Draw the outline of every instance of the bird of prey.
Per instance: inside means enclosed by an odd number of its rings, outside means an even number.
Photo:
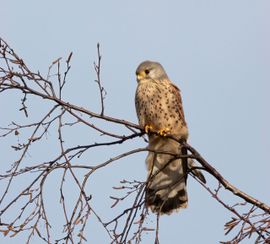
[[[194,162],[190,159],[180,157],[183,153],[187,153],[185,148],[181,145],[180,141],[186,141],[188,138],[188,128],[185,120],[180,92],[179,88],[171,82],[164,69],[160,63],[151,61],[144,61],[137,67],[136,74],[138,84],[135,97],[136,110],[140,126],[148,133],[149,141],[148,149],[149,151],[146,161],[148,173],[148,178],[146,188],[146,205],[154,212],[160,214],[169,214],[176,210],[187,207],[188,198],[186,188],[186,182],[189,170],[203,182],[205,182],[205,178],[198,169],[194,169]]]

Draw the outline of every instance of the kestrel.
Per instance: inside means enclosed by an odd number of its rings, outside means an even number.
[[[171,82],[161,64],[150,61],[144,61],[138,67],[136,71],[137,80],[138,84],[135,97],[136,110],[140,126],[143,127],[148,134],[149,139],[149,143],[148,147],[149,151],[146,161],[148,172],[148,177],[146,191],[146,204],[154,212],[161,214],[169,214],[175,210],[187,207],[188,198],[186,188],[186,183],[188,171],[192,171],[201,181],[205,182],[204,177],[200,171],[196,169],[191,170],[195,163],[190,159],[180,159],[179,156],[186,152],[179,142],[168,137],[171,136],[177,139],[186,141],[188,138],[188,130],[184,115],[180,91],[175,84]]]

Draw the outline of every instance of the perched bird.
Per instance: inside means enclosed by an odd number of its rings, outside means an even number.
[[[144,61],[137,67],[136,74],[138,84],[135,97],[136,110],[140,126],[143,127],[148,134],[149,139],[149,143],[148,147],[149,151],[146,161],[148,172],[148,177],[146,189],[146,204],[153,212],[161,214],[169,214],[175,210],[187,207],[188,198],[186,188],[187,175],[189,170],[202,181],[205,182],[205,178],[198,169],[191,170],[195,163],[190,159],[184,158],[179,158],[179,156],[187,153],[185,148],[183,148],[179,142],[169,137],[185,141],[188,139],[188,130],[184,115],[180,91],[175,84],[171,82],[161,64],[151,61]]]

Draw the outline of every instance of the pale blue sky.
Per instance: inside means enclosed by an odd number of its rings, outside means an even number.
[[[232,183],[253,196],[270,203],[269,180],[270,116],[269,110],[270,98],[270,27],[270,4],[269,0],[185,1],[138,0],[134,1],[119,0],[111,1],[33,1],[0,0],[1,6],[1,35],[34,71],[39,70],[45,75],[50,64],[58,57],[66,58],[73,51],[72,68],[64,95],[64,99],[98,112],[98,98],[93,67],[93,63],[96,59],[96,43],[100,42],[102,55],[102,81],[107,91],[105,113],[111,116],[122,118],[137,123],[134,105],[134,95],[136,87],[135,70],[139,63],[147,59],[158,61],[163,64],[169,76],[181,89],[186,117],[190,132],[190,143],[217,169]],[[216,243],[224,239],[223,224],[230,219],[231,214],[214,201],[191,177],[188,182],[189,208],[178,213],[161,219],[160,243]],[[144,163],[145,155],[141,154],[120,161],[96,175],[89,187],[93,193],[93,204],[97,211],[109,216],[116,215],[111,209],[108,194],[112,194],[111,185],[117,185],[122,178],[143,180],[146,175]],[[84,159],[98,163],[130,148],[146,146],[141,139],[116,148],[105,148]],[[18,121],[24,117],[12,109],[19,105],[13,103],[15,97],[10,97],[0,101],[8,103],[1,111],[7,116],[1,116],[0,126],[5,126],[12,120]],[[90,222],[87,239],[93,243],[108,243],[101,227]],[[88,139],[72,130],[67,136],[70,140],[76,140],[76,144],[87,143]],[[54,187],[56,173],[48,186],[48,193],[51,199],[60,197]],[[1,165],[14,161],[8,150],[1,157]],[[23,236],[5,240],[1,235],[0,242],[21,243]],[[151,243],[154,235],[148,234],[143,238],[143,243]],[[43,110],[40,104],[33,111]],[[60,224],[54,218],[55,226]],[[231,200],[228,193],[226,199]],[[91,231],[96,228],[95,234]],[[41,150],[38,154],[40,159]]]

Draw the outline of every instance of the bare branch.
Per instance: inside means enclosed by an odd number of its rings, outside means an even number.
[[[105,235],[114,243],[141,243],[142,235],[147,232],[152,233],[155,243],[159,243],[159,215],[156,216],[156,222],[153,227],[146,219],[152,215],[145,206],[145,192],[151,180],[174,160],[180,158],[186,161],[189,157],[199,162],[202,166],[189,168],[186,173],[191,175],[209,194],[216,201],[232,215],[224,227],[226,236],[235,233],[231,240],[223,243],[237,243],[256,235],[256,243],[270,243],[270,206],[238,189],[229,182],[199,154],[199,152],[186,142],[179,141],[188,152],[180,155],[175,155],[169,152],[151,150],[146,147],[123,150],[122,145],[137,138],[147,141],[144,137],[145,132],[140,126],[129,121],[104,115],[105,106],[104,101],[106,92],[101,82],[101,57],[99,43],[97,47],[97,61],[94,65],[99,92],[101,112],[97,113],[63,100],[66,85],[68,81],[68,75],[71,69],[72,51],[68,56],[63,67],[62,58],[58,58],[51,64],[45,77],[39,72],[31,71],[25,63],[4,40],[0,38],[0,96],[16,92],[20,106],[19,111],[23,112],[28,122],[7,121],[7,125],[0,125],[0,138],[8,143],[9,138],[16,137],[16,142],[9,146],[15,151],[10,157],[15,160],[9,163],[9,169],[0,173],[0,180],[3,186],[3,190],[0,194],[0,231],[5,236],[13,236],[23,233],[27,233],[26,243],[30,243],[34,235],[48,243],[80,243],[87,242],[88,223],[90,218],[103,228]],[[173,157],[161,170],[151,174],[145,182],[127,179],[120,181],[120,186],[112,187],[117,193],[121,192],[121,196],[106,196],[112,200],[111,209],[121,208],[120,212],[110,219],[105,221],[92,203],[93,193],[87,186],[97,172],[113,166],[115,162],[141,152],[150,152],[158,154],[167,154]],[[57,239],[52,227],[52,221],[49,214],[50,209],[45,204],[48,197],[44,191],[46,182],[50,180],[50,175],[55,171],[60,172],[59,187],[52,190],[58,193],[63,217],[62,221],[63,233],[57,233]],[[38,145],[47,145],[48,134],[56,143],[56,155],[41,154],[37,159],[31,161],[29,156],[32,149]],[[108,147],[120,147],[121,154],[111,150],[110,156],[99,162],[94,162],[93,158],[87,156],[87,152],[93,153],[101,147],[108,153]],[[70,142],[67,131],[78,130],[82,127],[94,134],[85,144],[80,141],[82,134]],[[196,178],[194,169],[201,169],[208,173],[217,182],[217,186],[206,184]],[[47,106],[45,113],[33,116],[30,109],[33,104],[33,97],[35,102],[40,101]],[[72,207],[66,192],[68,187],[73,187],[77,194]],[[226,191],[230,191],[235,200],[234,204],[228,204],[221,194]],[[20,176],[27,179],[26,183],[22,183]],[[118,129],[112,132],[111,125]],[[12,193],[10,189],[18,189]],[[15,188],[18,184],[22,188]],[[174,141],[173,137],[166,136]],[[126,202],[131,202],[127,207]]]
[[[96,64],[94,61],[94,68],[96,72],[97,78],[95,81],[98,85],[100,96],[101,111],[100,115],[103,116],[104,114],[104,100],[107,92],[101,84],[101,73],[100,75],[101,67],[101,58],[100,49],[100,45],[98,42],[97,47],[98,60]]]

